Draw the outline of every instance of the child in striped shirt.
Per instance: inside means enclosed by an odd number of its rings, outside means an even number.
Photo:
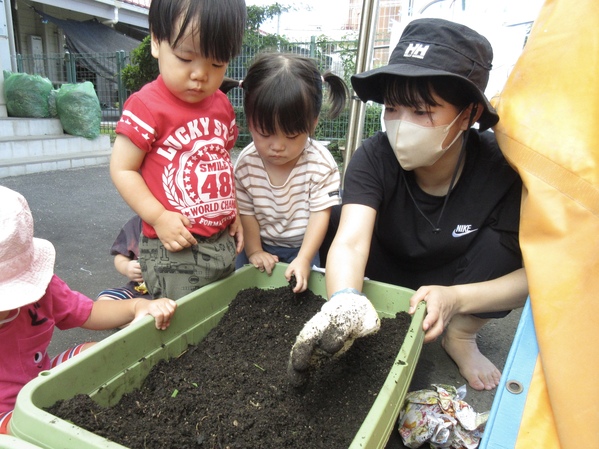
[[[245,248],[236,260],[236,269],[248,263],[270,274],[277,262],[290,263],[284,275],[288,281],[295,277],[294,292],[299,293],[307,289],[311,266],[319,266],[319,249],[327,230],[331,208],[340,203],[340,176],[337,164],[328,149],[311,137],[316,127],[323,100],[323,83],[329,84],[328,99],[331,103],[330,116],[335,117],[343,110],[347,96],[347,86],[341,78],[329,72],[322,76],[313,60],[294,54],[264,53],[257,56],[248,70],[247,76],[240,84],[244,91],[244,108],[249,130],[254,140],[240,153],[235,166],[235,173],[238,207],[244,231]]]

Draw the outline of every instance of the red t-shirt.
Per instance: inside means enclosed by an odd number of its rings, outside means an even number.
[[[125,135],[138,147],[147,153],[141,167],[141,174],[150,190],[166,209],[183,214],[193,223],[190,232],[207,238],[227,228],[236,216],[235,187],[233,167],[229,152],[233,147],[238,135],[234,110],[225,94],[219,91],[197,104],[186,103],[169,92],[160,76],[156,80],[148,84],[125,101],[123,114],[116,128],[117,133]],[[143,226],[144,236],[157,239],[156,231],[144,221]]]

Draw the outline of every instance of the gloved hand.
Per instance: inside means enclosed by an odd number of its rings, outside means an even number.
[[[297,337],[291,351],[288,366],[288,374],[292,385],[299,387],[308,380],[309,368],[314,367],[320,363],[323,358],[337,357],[349,349],[355,339],[377,332],[380,327],[380,320],[374,307],[367,297],[354,289],[344,289],[332,295],[331,299],[324,304],[319,312],[306,323]]]

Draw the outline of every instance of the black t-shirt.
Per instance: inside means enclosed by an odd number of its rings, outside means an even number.
[[[139,242],[142,226],[142,219],[137,215],[135,215],[125,224],[119,233],[110,250],[110,255],[115,255],[120,254],[132,260],[137,260],[139,253]]]
[[[448,200],[439,223],[440,232],[435,233],[432,226],[417,209],[406,188],[406,181],[420,209],[433,224],[437,224],[445,198],[427,194],[418,187],[412,171],[404,171],[405,177],[400,172],[401,168],[384,132],[380,132],[363,142],[350,161],[345,176],[343,196],[343,204],[361,204],[374,208],[377,212],[366,276],[372,279],[393,283],[397,280],[396,274],[399,270],[417,272],[427,271],[451,263],[466,253],[469,247],[483,228],[490,227],[501,234],[501,243],[518,251],[518,232],[520,211],[521,181],[518,175],[509,165],[503,156],[492,132],[481,132],[473,129],[469,132],[463,171]]]
[[[132,260],[137,260],[139,255],[139,242],[142,226],[142,219],[137,215],[135,215],[125,224],[119,233],[110,250],[110,254],[114,256],[118,254],[122,255]],[[133,291],[135,287],[139,285],[137,282],[129,281],[126,286]]]

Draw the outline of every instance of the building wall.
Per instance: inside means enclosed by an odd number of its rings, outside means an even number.
[[[34,61],[32,63],[28,58],[23,67],[24,71],[28,73],[41,75],[50,79],[53,83],[58,84],[65,82],[65,74],[63,73],[59,59],[64,50],[64,37],[57,27],[51,23],[43,23],[40,16],[22,0],[18,0],[18,28],[16,31],[17,38],[16,45],[17,53],[23,55],[34,55],[38,53],[34,43],[39,41],[33,36],[37,36],[41,38],[41,53],[44,55],[55,55],[55,59]],[[36,8],[51,15],[61,14],[60,8],[34,4]]]
[[[379,0],[378,18],[376,26],[372,68],[387,64],[389,54],[389,44],[393,27],[393,23],[399,21],[401,16],[403,0]],[[347,28],[359,32],[361,18],[362,14],[363,0],[350,0]]]
[[[18,12],[17,49],[17,52],[21,54],[32,54],[31,40],[29,36],[36,35],[42,37],[43,41],[44,54],[62,53],[64,46],[64,37],[55,25],[50,22],[43,23],[41,17],[23,0],[17,0]],[[32,2],[30,4],[40,11],[59,18],[64,17],[66,10],[56,7],[39,4]],[[68,18],[78,20],[88,20],[89,16],[69,11]]]
[[[16,11],[13,11],[15,25],[15,40],[16,52],[22,54],[32,54],[30,35],[42,36],[44,54],[64,53],[64,37],[53,23],[42,23],[42,19],[30,6],[34,7],[38,10],[60,19],[70,19],[84,21],[96,18],[104,22],[105,18],[93,16],[79,11],[55,6],[56,1],[49,1],[15,0]],[[119,26],[127,24],[127,19],[136,14],[137,20],[142,17],[141,24],[147,28],[147,10],[150,0],[126,0],[122,2],[131,5],[127,11],[124,7],[120,9],[119,18]],[[93,0],[89,0],[87,4],[95,4]],[[65,1],[61,3],[66,5],[69,3]]]

